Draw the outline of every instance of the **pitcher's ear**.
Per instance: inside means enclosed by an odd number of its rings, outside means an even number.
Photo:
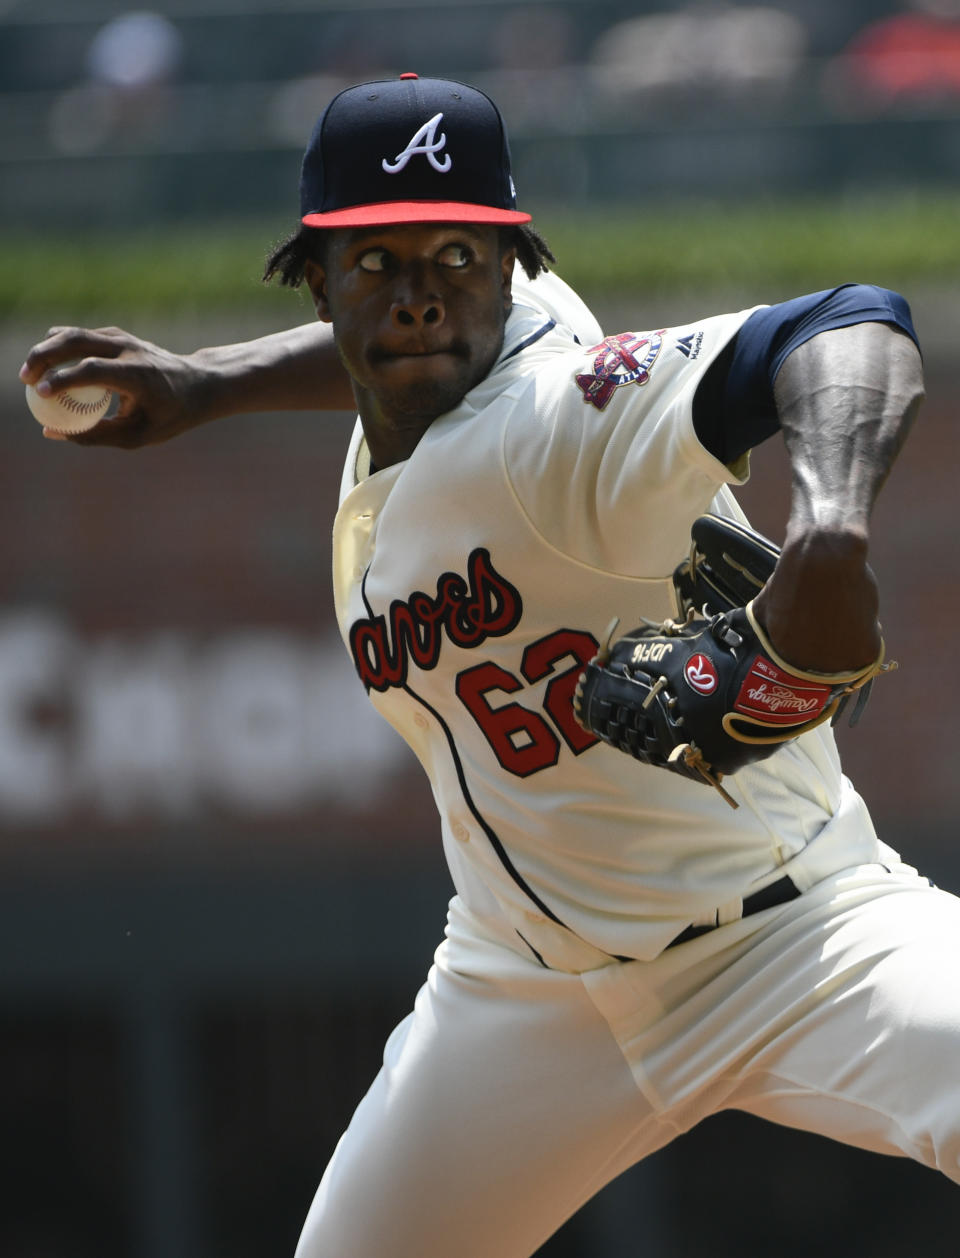
[[[317,315],[322,322],[332,322],[326,290],[326,276],[324,268],[317,262],[307,259],[304,264],[304,278],[310,290]]]
[[[501,262],[501,278],[504,309],[508,314],[512,306],[512,281],[517,255],[516,248],[511,248],[502,255]]]

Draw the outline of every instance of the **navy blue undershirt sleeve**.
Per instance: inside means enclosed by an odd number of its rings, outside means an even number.
[[[899,328],[917,343],[908,303],[899,294],[873,285],[847,284],[837,288],[814,293],[756,311],[711,366],[698,387],[693,410],[694,428],[702,445],[727,465],[780,429],[772,390],[775,378],[787,355],[819,332],[863,322],[882,322]]]

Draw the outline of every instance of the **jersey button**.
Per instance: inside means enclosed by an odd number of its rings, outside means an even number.
[[[524,912],[525,920],[532,924],[543,924],[547,919],[542,914],[529,910]]]
[[[452,830],[454,837],[459,841],[465,843],[469,841],[470,835],[466,826],[459,822],[453,825]]]
[[[418,712],[413,716],[414,724],[419,728],[425,730],[428,728],[428,722],[425,716],[422,713]]]

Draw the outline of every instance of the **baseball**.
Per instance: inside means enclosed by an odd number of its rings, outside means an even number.
[[[92,428],[108,412],[112,399],[112,392],[102,386],[80,386],[68,389],[52,397],[41,397],[33,386],[28,384],[25,391],[27,404],[34,418],[46,428],[68,435],[82,433]]]

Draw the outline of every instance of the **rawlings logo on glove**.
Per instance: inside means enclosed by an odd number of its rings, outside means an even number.
[[[784,743],[828,720],[836,720],[851,694],[861,692],[851,723],[859,717],[873,676],[895,666],[883,664],[883,647],[874,663],[854,672],[827,674],[801,670],[779,657],[753,613],[751,601],[770,575],[779,552],[773,544],[740,525],[708,515],[694,523],[692,555],[673,574],[681,620],[643,625],[610,644],[610,639],[581,674],[574,698],[574,712],[585,729],[644,763],[662,767],[715,786],[733,807],[738,806],[721,784],[722,777],[770,756]]]

